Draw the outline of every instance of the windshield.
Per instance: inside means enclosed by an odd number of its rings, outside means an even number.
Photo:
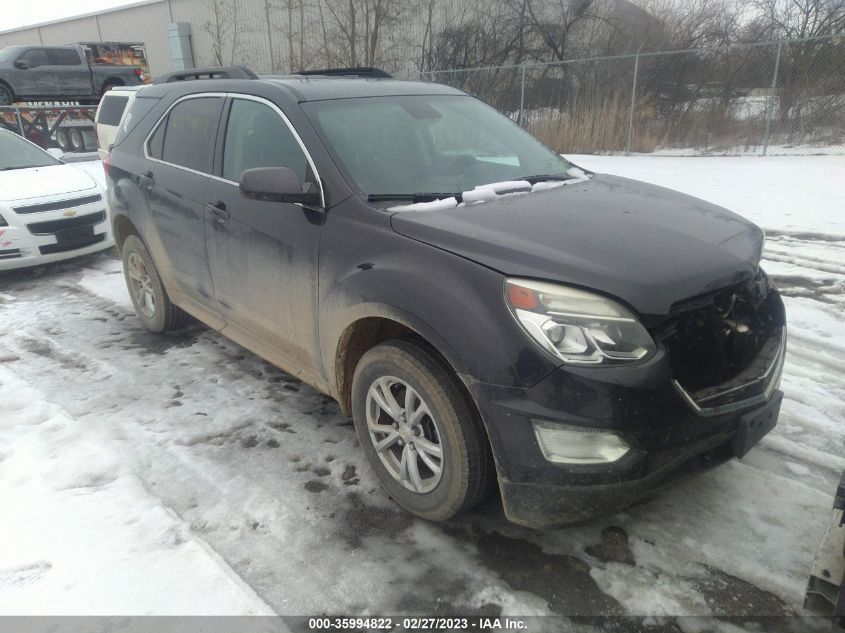
[[[344,99],[304,103],[303,107],[348,179],[361,191],[373,195],[463,192],[479,185],[540,175],[563,177],[571,165],[509,119],[473,97],[420,95]]]
[[[8,47],[0,50],[0,62],[5,62],[10,61],[21,51],[23,47]]]
[[[55,165],[62,163],[31,143],[11,132],[0,130],[0,171]]]

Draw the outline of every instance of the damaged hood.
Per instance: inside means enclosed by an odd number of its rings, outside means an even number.
[[[760,228],[730,211],[682,193],[633,180],[607,175],[596,175],[589,180],[543,191],[501,196],[493,200],[448,209],[396,212],[390,219],[395,232],[461,256],[507,275],[553,281],[597,290],[621,299],[643,315],[666,315],[674,303],[746,280],[756,273],[765,236]]]

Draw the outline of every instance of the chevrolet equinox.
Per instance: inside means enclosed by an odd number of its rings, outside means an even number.
[[[785,314],[780,295],[759,265],[764,238],[761,229],[728,210],[668,189],[579,169],[482,101],[444,84],[394,80],[379,70],[357,69],[268,78],[234,72],[212,79],[177,76],[139,91],[105,163],[114,233],[137,316],[154,333],[180,327],[188,314],[338,401],[343,412],[352,416],[361,446],[389,496],[404,509],[427,520],[443,520],[472,507],[497,483],[507,518],[519,524],[542,527],[583,521],[639,502],[667,484],[744,454],[775,426],[783,393],[778,390],[785,352]]]

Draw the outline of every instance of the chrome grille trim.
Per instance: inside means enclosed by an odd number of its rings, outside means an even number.
[[[783,326],[779,343],[779,348],[776,356],[762,374],[753,380],[697,400],[676,380],[672,380],[672,385],[681,396],[697,414],[703,417],[710,417],[754,407],[768,402],[780,382],[785,359],[787,334],[786,327]],[[749,388],[764,382],[765,387],[762,393],[738,401],[710,407],[702,406],[702,403]]]

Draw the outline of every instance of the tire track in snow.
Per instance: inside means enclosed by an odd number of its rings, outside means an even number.
[[[842,421],[845,416],[845,344],[840,334],[841,323],[845,320],[845,239],[823,235],[769,231],[763,255],[763,265],[781,291],[786,305],[789,328],[788,354],[781,388],[786,395],[777,429],[761,443],[762,449],[789,461],[795,478],[817,477],[820,486],[834,486],[845,463],[845,432]]]
[[[16,547],[2,555],[3,562],[44,557],[39,561],[0,571],[0,612],[20,614],[85,614],[90,612],[140,614],[157,609],[162,613],[181,615],[208,613],[273,615],[273,611],[199,539],[192,537],[180,520],[143,487],[119,456],[120,439],[75,417],[18,374],[24,364],[17,362],[0,366],[0,396],[6,415],[0,425],[0,436],[8,450],[0,483],[8,508],[0,520],[0,535]],[[34,583],[32,590],[19,588]]]
[[[472,546],[445,535],[439,527],[411,519],[381,495],[357,448],[352,429],[326,398],[218,335],[199,326],[169,338],[145,333],[135,319],[109,302],[60,281],[37,292],[34,302],[18,301],[17,314],[38,303],[37,317],[21,327],[9,328],[8,343],[21,357],[20,367],[29,380],[40,380],[63,405],[94,425],[108,425],[110,419],[118,419],[133,453],[126,456],[145,486],[196,532],[231,568],[281,613],[397,611],[397,604],[422,613],[451,608],[472,613],[475,595],[489,590],[532,612],[545,613],[544,601],[528,594],[516,598],[499,577],[477,561]],[[349,487],[339,476],[351,465],[359,475]],[[303,487],[311,480],[328,486],[318,496]],[[62,330],[44,331],[43,322],[64,322]],[[0,328],[17,320],[0,312]],[[443,586],[452,587],[450,598],[438,597]],[[416,556],[422,563],[407,562]]]

